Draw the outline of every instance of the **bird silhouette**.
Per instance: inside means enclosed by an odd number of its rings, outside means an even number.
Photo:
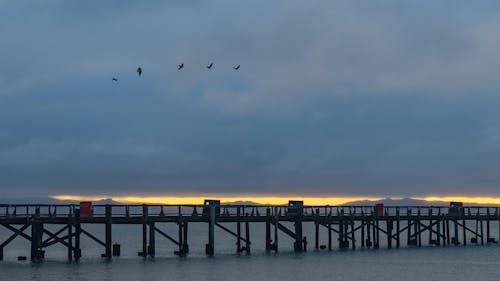
[[[136,71],[137,72],[140,77],[142,73],[143,72],[141,67],[138,67]]]
[[[184,67],[184,63],[182,63],[178,65],[178,70],[182,69]]]
[[[239,70],[240,69],[240,65],[236,65],[238,66],[234,66],[233,69],[235,70]]]
[[[211,69],[213,65],[213,62],[212,62],[207,66],[206,67],[207,69]]]
[[[115,76],[114,78],[113,76],[112,81],[117,82],[118,80]]]

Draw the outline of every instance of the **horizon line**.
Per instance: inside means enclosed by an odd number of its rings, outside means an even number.
[[[287,204],[289,200],[298,200],[303,201],[307,205],[343,205],[351,202],[362,201],[369,201],[373,202],[383,200],[418,200],[430,203],[434,202],[445,203],[455,201],[472,204],[500,205],[500,197],[488,196],[465,196],[461,195],[423,196],[412,196],[404,197],[398,196],[394,197],[388,196],[334,196],[294,195],[276,195],[258,194],[254,195],[242,194],[236,194],[230,195],[226,194],[184,195],[122,195],[116,196],[94,195],[80,195],[61,194],[48,196],[49,198],[62,201],[91,201],[112,200],[121,203],[162,204],[203,204],[205,199],[216,199],[221,201],[221,203],[244,202],[250,202],[263,205],[278,205]]]

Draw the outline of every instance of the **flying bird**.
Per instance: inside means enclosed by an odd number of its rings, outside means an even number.
[[[140,77],[142,73],[143,72],[141,67],[138,67],[136,71],[137,72]]]
[[[178,70],[182,69],[184,67],[184,63],[182,63],[178,65]]]
[[[114,78],[113,76],[112,81],[117,82],[118,80],[115,76]]]
[[[240,65],[236,65],[238,66],[234,66],[233,69],[235,70],[239,70],[240,69]]]
[[[213,65],[213,62],[211,63],[207,66],[206,67],[207,69],[211,69]]]

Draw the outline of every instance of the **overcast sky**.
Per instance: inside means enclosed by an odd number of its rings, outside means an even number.
[[[267,1],[188,1],[70,1],[0,1],[0,196],[26,196],[60,194],[161,194],[191,192],[214,193],[287,193],[398,196],[465,193],[500,196],[500,1],[423,0],[407,1]],[[134,70],[140,65],[145,72],[139,78]],[[214,61],[212,71],[203,67]],[[176,71],[179,63],[185,63],[184,69]],[[231,68],[239,63],[242,67],[237,71]],[[118,83],[110,81],[116,75]]]

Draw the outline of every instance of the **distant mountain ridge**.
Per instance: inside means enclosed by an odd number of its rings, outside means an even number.
[[[449,206],[449,202],[439,201],[428,201],[409,198],[396,199],[388,198],[384,198],[384,199],[373,201],[368,200],[352,201],[339,205],[342,206],[371,206],[377,204],[383,204],[387,206]],[[79,201],[71,200],[60,200],[48,197],[28,197],[24,198],[0,198],[0,204],[79,204]],[[124,205],[124,203],[116,201],[111,198],[93,201],[92,202],[93,204],[100,205],[106,204],[119,205]],[[268,204],[261,204],[251,201],[235,201],[233,202],[224,202],[225,205],[246,205],[251,206],[266,205]],[[500,206],[497,204],[486,204],[464,203],[465,206]],[[135,204],[141,204],[140,202]],[[286,205],[285,203],[280,205]]]
[[[448,202],[436,201],[430,201],[420,200],[409,198],[396,199],[388,198],[383,199],[374,201],[367,200],[355,201],[348,202],[341,205],[349,205],[353,206],[357,205],[362,206],[369,206],[377,204],[383,204],[387,206],[448,206],[449,204]]]
[[[369,206],[377,204],[383,204],[386,206],[428,206],[445,207],[449,206],[450,202],[442,201],[430,201],[408,198],[396,199],[387,198],[379,200],[373,201],[366,200],[358,201],[354,201],[348,202],[341,205],[348,206]],[[500,206],[500,205],[496,204],[486,204],[468,203],[464,203],[464,206],[489,206],[493,207],[496,206]]]

